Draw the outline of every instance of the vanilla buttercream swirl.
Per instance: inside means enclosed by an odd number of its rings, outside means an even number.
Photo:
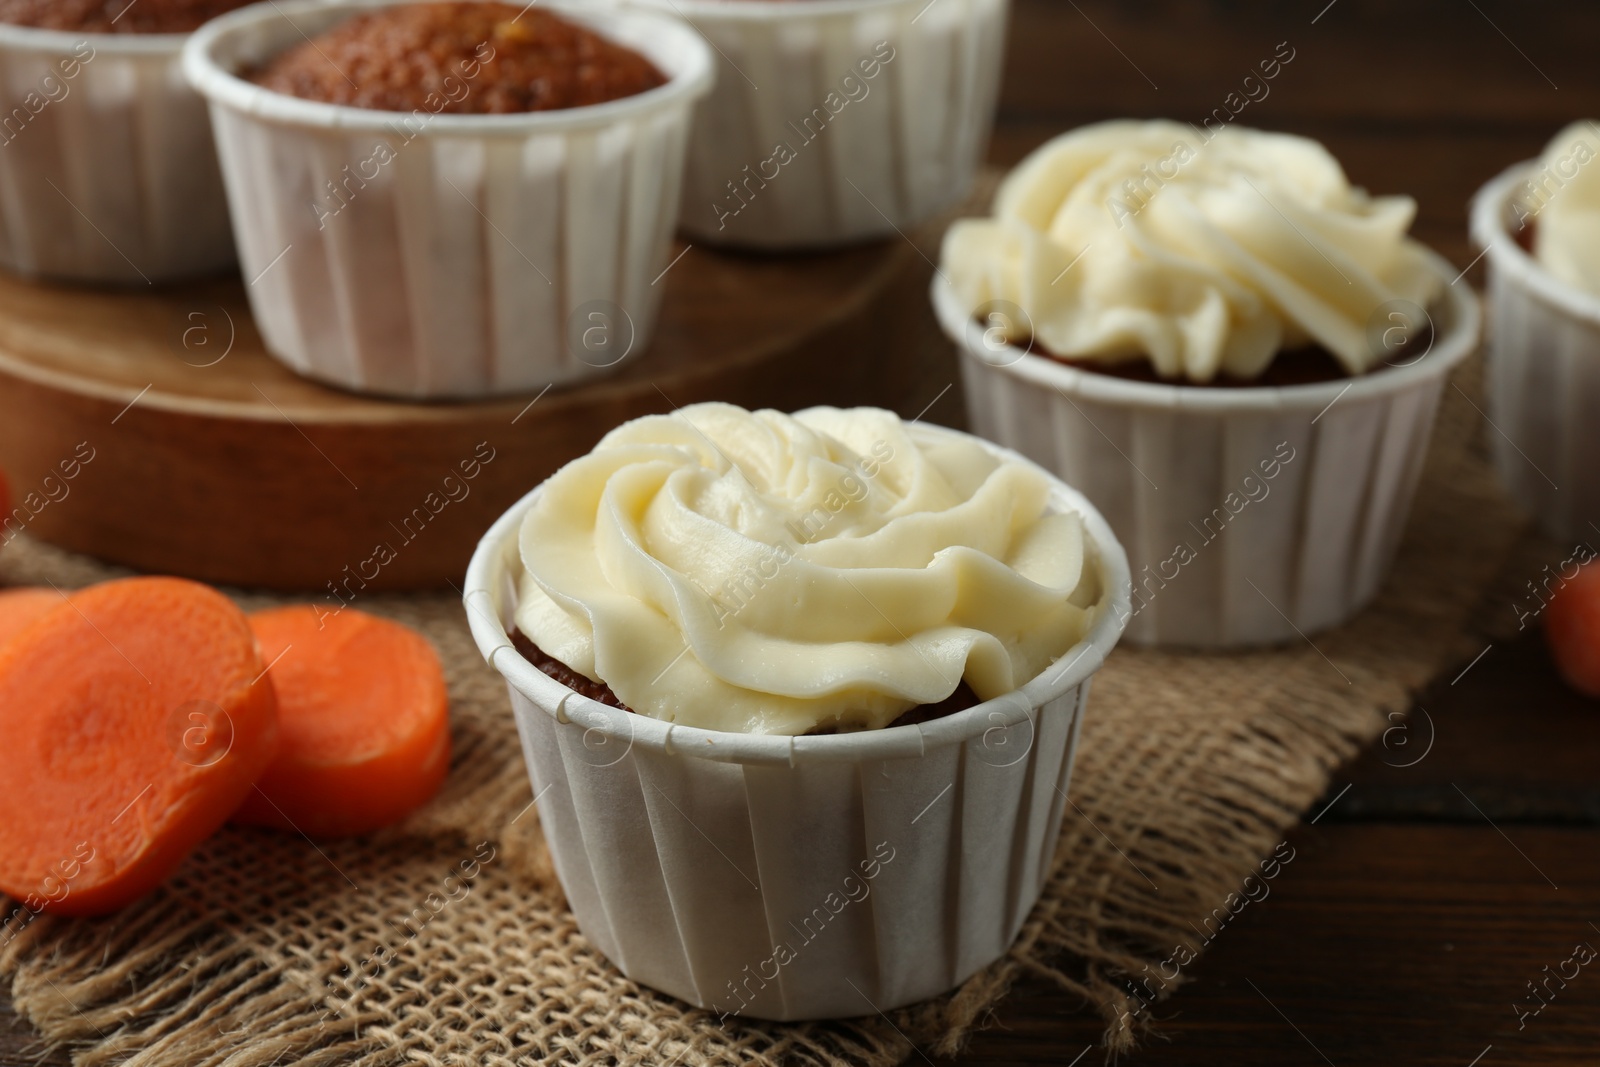
[[[999,188],[993,218],[959,221],[946,233],[941,269],[968,310],[978,314],[1001,300],[1023,313],[995,315],[991,321],[1017,343],[1029,338],[1056,356],[1108,363],[1148,358],[1162,378],[1206,382],[1221,374],[1242,378],[1257,377],[1280,351],[1320,345],[1353,376],[1371,370],[1391,353],[1371,339],[1369,325],[1385,305],[1402,300],[1424,309],[1443,286],[1423,247],[1406,236],[1415,213],[1415,201],[1403,196],[1372,197],[1350,184],[1339,164],[1320,144],[1304,138],[1235,127],[1212,130],[1169,121],[1112,121],[1080,128],[1044,144],[1015,169]]]
[[[1102,602],[1098,563],[1078,514],[1051,510],[1049,478],[1030,464],[998,457],[973,437],[909,426],[889,411],[816,408],[789,415],[715,403],[625,423],[547,481],[521,526],[518,628],[544,652],[610,689],[633,711],[680,724],[726,731],[784,734],[883,727],[911,707],[944,701],[963,679],[985,701],[1017,689],[1083,638]]]
[[[1533,244],[1535,257],[1556,277],[1587,292],[1600,294],[1600,162],[1600,126],[1590,120],[1580,120],[1561,130],[1546,148],[1534,173],[1519,187],[1512,206],[1518,223],[1524,223],[1529,216],[1536,216],[1538,221]]]

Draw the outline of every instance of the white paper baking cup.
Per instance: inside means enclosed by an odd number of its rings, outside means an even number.
[[[1087,637],[1037,678],[1012,694],[924,724],[842,735],[796,737],[729,733],[684,727],[614,709],[574,693],[527,662],[509,643],[519,574],[518,531],[539,490],[522,499],[484,536],[467,572],[465,602],[474,637],[487,660],[506,677],[543,826],[562,884],[583,933],[630,978],[705,1009],[750,1017],[787,1020],[868,1015],[946,992],[1006,951],[1038,896],[1053,858],[1089,682],[1120,635],[1127,602],[1127,559],[1104,521],[1079,494],[1056,481],[1051,506],[1081,513],[1106,585],[1106,601]],[[928,437],[955,432],[918,427]],[[776,963],[780,944],[793,954]]]
[[[1600,298],[1556,278],[1518,244],[1509,228],[1512,201],[1519,187],[1537,171],[1537,161],[1512,167],[1489,183],[1476,195],[1471,212],[1472,239],[1485,250],[1488,274],[1487,391],[1489,430],[1498,475],[1512,496],[1537,519],[1547,533],[1562,540],[1596,537],[1600,518]]]
[[[1467,284],[1450,285],[1430,313],[1435,332],[1433,345],[1420,360],[1345,381],[1286,387],[1206,388],[1136,382],[1083,370],[988,339],[942,278],[935,278],[932,298],[942,326],[958,347],[970,421],[975,432],[1022,452],[1076,486],[1101,510],[1128,549],[1134,585],[1128,639],[1141,644],[1220,648],[1294,641],[1349,619],[1375,596],[1394,558],[1424,460],[1434,416],[1448,373],[1476,348],[1480,315],[1478,301]],[[1431,257],[1445,282],[1456,276],[1447,261]],[[1289,462],[1279,460],[1280,447],[1293,451]]]
[[[78,281],[142,285],[220,272],[236,262],[225,198],[205,105],[183,80],[178,60],[187,35],[83,34],[0,24],[0,265],[22,274]]]
[[[998,96],[1009,0],[635,0],[642,5],[678,13],[689,19],[719,52],[717,88],[700,107],[689,151],[681,228],[698,242],[766,249],[825,247],[888,235],[924,221],[967,195],[984,156]],[[871,79],[863,77],[860,65],[882,42],[894,55]],[[778,145],[789,145],[794,158],[774,157]]]
[[[392,5],[392,0],[343,0],[331,3],[274,1],[227,14],[198,30],[184,52],[184,71],[210,103],[250,302],[268,350],[298,372],[358,391],[415,397],[472,397],[517,392],[604,374],[647,345],[662,289],[656,285],[676,222],[683,158],[693,102],[711,88],[711,50],[686,23],[656,13],[553,5],[547,7],[649,57],[670,81],[645,93],[595,106],[511,115],[405,114],[327,104],[274,93],[234,75],[360,11]]]

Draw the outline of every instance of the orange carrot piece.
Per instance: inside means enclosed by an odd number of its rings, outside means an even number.
[[[1571,579],[1567,579],[1556,589],[1545,610],[1545,633],[1553,658],[1560,673],[1570,686],[1589,697],[1600,697],[1600,561],[1583,565]]]
[[[49,588],[21,587],[0,590],[0,645],[3,645],[52,608],[62,606],[65,602],[64,596]]]
[[[334,615],[303,605],[260,612],[249,617],[278,696],[282,743],[279,753],[233,821],[301,832],[315,838],[362,834],[392,824],[433,796],[447,774],[450,756],[448,696],[439,658],[426,638],[405,626],[348,608]]]
[[[276,751],[275,697],[244,614],[220,593],[197,583],[171,578],[135,578],[104,583],[69,596],[0,649],[0,887],[30,910],[75,915],[102,914],[128,904],[156,887],[235,810]]]

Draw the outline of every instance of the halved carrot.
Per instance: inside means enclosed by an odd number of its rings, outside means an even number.
[[[276,752],[275,698],[244,614],[220,593],[200,584],[173,578],[135,578],[105,583],[74,594],[0,648],[0,866],[0,888],[32,909],[75,915],[107,913],[142,896],[166,878],[193,848],[223,824]]]
[[[64,596],[50,588],[20,587],[0,590],[0,646],[4,644],[54,607],[62,606],[65,602]]]
[[[234,818],[236,822],[282,828],[321,838],[365,833],[393,823],[432,797],[447,774],[450,755],[447,691],[438,656],[426,638],[402,625],[347,608],[335,614],[304,605],[259,612],[249,617],[278,696],[282,739],[280,752]]]

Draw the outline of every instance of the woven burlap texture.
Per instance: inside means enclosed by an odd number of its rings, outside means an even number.
[[[1125,979],[1172,957],[1174,946],[1203,947],[1200,929],[1327,787],[1332,771],[1407,710],[1414,692],[1469,651],[1467,621],[1523,527],[1497,492],[1482,452],[1474,365],[1446,390],[1437,433],[1399,563],[1379,602],[1348,627],[1278,650],[1217,656],[1117,649],[1096,679],[1053,873],[1011,953],[947,997],[881,1018],[792,1025],[717,1020],[627,981],[582,937],[565,905],[538,827],[504,686],[477,654],[455,596],[373,597],[356,606],[417,626],[435,642],[447,666],[453,705],[455,758],[443,795],[404,825],[374,838],[316,845],[295,836],[230,828],[218,834],[156,895],[116,916],[91,922],[38,917],[0,950],[18,1011],[84,1066],[119,1063],[244,1067],[282,1063],[425,1064],[892,1065],[915,1053],[953,1054],[1023,974],[1058,983],[1065,1003],[1100,1011],[1111,1047],[1127,1047],[1149,1016]],[[0,555],[0,581],[77,587],[114,575],[109,569],[20,539]],[[247,609],[275,601],[241,594]]]

